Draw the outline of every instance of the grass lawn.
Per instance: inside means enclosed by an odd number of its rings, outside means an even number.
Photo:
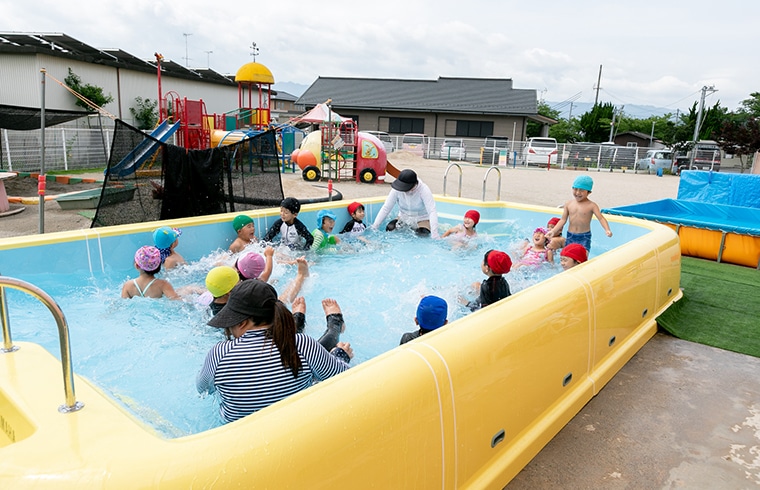
[[[751,268],[689,257],[682,257],[681,282],[684,296],[656,319],[660,327],[678,338],[758,357],[760,357],[760,271]]]

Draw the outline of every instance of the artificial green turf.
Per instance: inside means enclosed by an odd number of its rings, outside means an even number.
[[[760,357],[760,271],[752,268],[688,257],[682,257],[681,272],[681,286],[683,290],[683,298],[669,307],[657,320],[658,324],[669,333],[679,338],[753,356]]]

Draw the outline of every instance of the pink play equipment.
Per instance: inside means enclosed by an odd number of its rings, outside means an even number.
[[[383,143],[376,137],[368,133],[360,132],[352,119],[344,118],[330,109],[328,101],[291,120],[289,124],[310,123],[318,125],[318,129],[313,131],[305,137],[299,148],[291,152],[291,161],[297,164],[301,171],[305,181],[316,181],[322,178],[338,180],[353,179],[357,182],[372,183],[385,180],[386,169],[393,175]]]

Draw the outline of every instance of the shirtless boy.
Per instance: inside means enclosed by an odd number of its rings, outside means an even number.
[[[552,230],[546,234],[546,238],[552,238],[555,233],[559,234],[567,222],[568,226],[566,240],[566,245],[573,243],[579,243],[587,250],[591,250],[591,219],[595,215],[609,238],[613,234],[606,219],[602,214],[598,205],[587,198],[593,187],[593,179],[585,174],[575,178],[572,189],[574,198],[565,203],[562,217]]]

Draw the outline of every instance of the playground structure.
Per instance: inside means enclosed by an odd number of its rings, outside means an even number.
[[[319,104],[312,110],[296,119],[297,122],[309,122],[318,124],[318,129],[308,134],[299,147],[290,154],[290,158],[301,170],[305,181],[316,181],[323,178],[338,180],[352,179],[357,182],[372,183],[385,180],[386,171],[389,167],[386,151],[382,142],[374,135],[359,131],[353,120],[343,118],[323,106],[327,104]]]

